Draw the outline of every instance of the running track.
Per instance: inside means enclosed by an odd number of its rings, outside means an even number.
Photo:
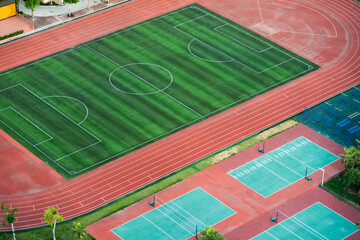
[[[294,8],[305,9],[315,9],[329,15],[338,34],[336,38],[332,39],[331,46],[335,49],[341,46],[344,50],[340,52],[324,51],[325,58],[334,59],[328,62],[319,70],[240,105],[125,156],[68,182],[64,185],[50,188],[46,191],[20,196],[0,196],[0,200],[14,207],[18,207],[16,229],[21,229],[44,225],[41,220],[45,207],[55,206],[66,219],[78,216],[97,208],[130,192],[225,147],[291,116],[303,110],[304,105],[311,106],[360,83],[360,53],[359,49],[360,19],[360,5],[353,0],[296,0],[291,2],[276,0],[197,0],[198,3],[239,23],[239,17],[234,10],[238,6],[252,2],[261,4],[264,16],[256,14],[265,18],[267,6],[274,5],[290,5]],[[132,24],[178,8],[194,1],[160,0],[133,0],[133,1],[52,29],[0,46],[0,72],[8,69],[73,46]]]

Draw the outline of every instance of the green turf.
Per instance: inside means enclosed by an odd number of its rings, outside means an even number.
[[[103,164],[247,100],[255,96],[317,69],[316,65],[302,58],[234,23],[198,5],[194,4],[159,17],[40,60],[0,74],[0,120],[1,128],[65,177],[72,178]]]

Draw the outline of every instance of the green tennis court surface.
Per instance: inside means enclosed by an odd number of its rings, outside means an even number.
[[[236,212],[231,209],[209,194],[201,188],[197,188],[171,201],[166,203],[157,197],[156,202],[155,209],[132,220],[112,230],[115,234],[125,240],[128,239],[137,239],[141,238],[142,240],[159,239],[186,239],[196,234],[196,226],[199,231],[207,226],[211,226],[227,218],[236,213]]]
[[[304,137],[300,137],[260,157],[229,172],[230,175],[264,197],[268,197],[272,194],[305,177],[305,173],[310,174],[327,165],[339,159],[339,157],[331,153],[314,143]]]
[[[194,4],[62,52],[0,74],[0,124],[2,129],[65,177],[71,178],[76,176],[216,114],[273,88],[316,70],[318,66],[294,54],[264,38],[198,5]]]
[[[290,217],[289,217],[282,213],[279,213],[278,222],[275,226],[260,234],[251,239],[254,240],[270,240],[275,239],[282,240],[295,239],[318,240],[325,240],[330,239],[332,240],[343,239],[359,230],[356,225],[335,212],[322,204],[318,202],[302,211]]]

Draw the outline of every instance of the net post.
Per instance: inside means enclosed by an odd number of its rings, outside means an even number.
[[[258,149],[258,152],[264,153],[265,151],[265,141],[263,141],[263,147]]]
[[[149,204],[150,206],[155,207],[155,202],[156,198],[155,200],[155,195],[154,193],[153,200],[154,201],[150,201]]]
[[[307,181],[311,181],[313,179],[311,177],[307,177],[308,168],[306,166],[305,174],[305,178]]]
[[[276,217],[272,217],[271,220],[273,222],[277,223],[278,221],[278,216],[279,210],[277,210]]]
[[[197,225],[194,226],[196,226],[195,230],[196,234],[195,233],[195,238],[198,239],[198,230]]]

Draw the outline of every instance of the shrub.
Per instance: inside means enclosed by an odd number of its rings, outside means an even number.
[[[7,35],[1,36],[0,35],[0,40],[3,40],[14,36],[22,34],[24,31],[25,30],[21,30],[17,31],[13,33]]]

